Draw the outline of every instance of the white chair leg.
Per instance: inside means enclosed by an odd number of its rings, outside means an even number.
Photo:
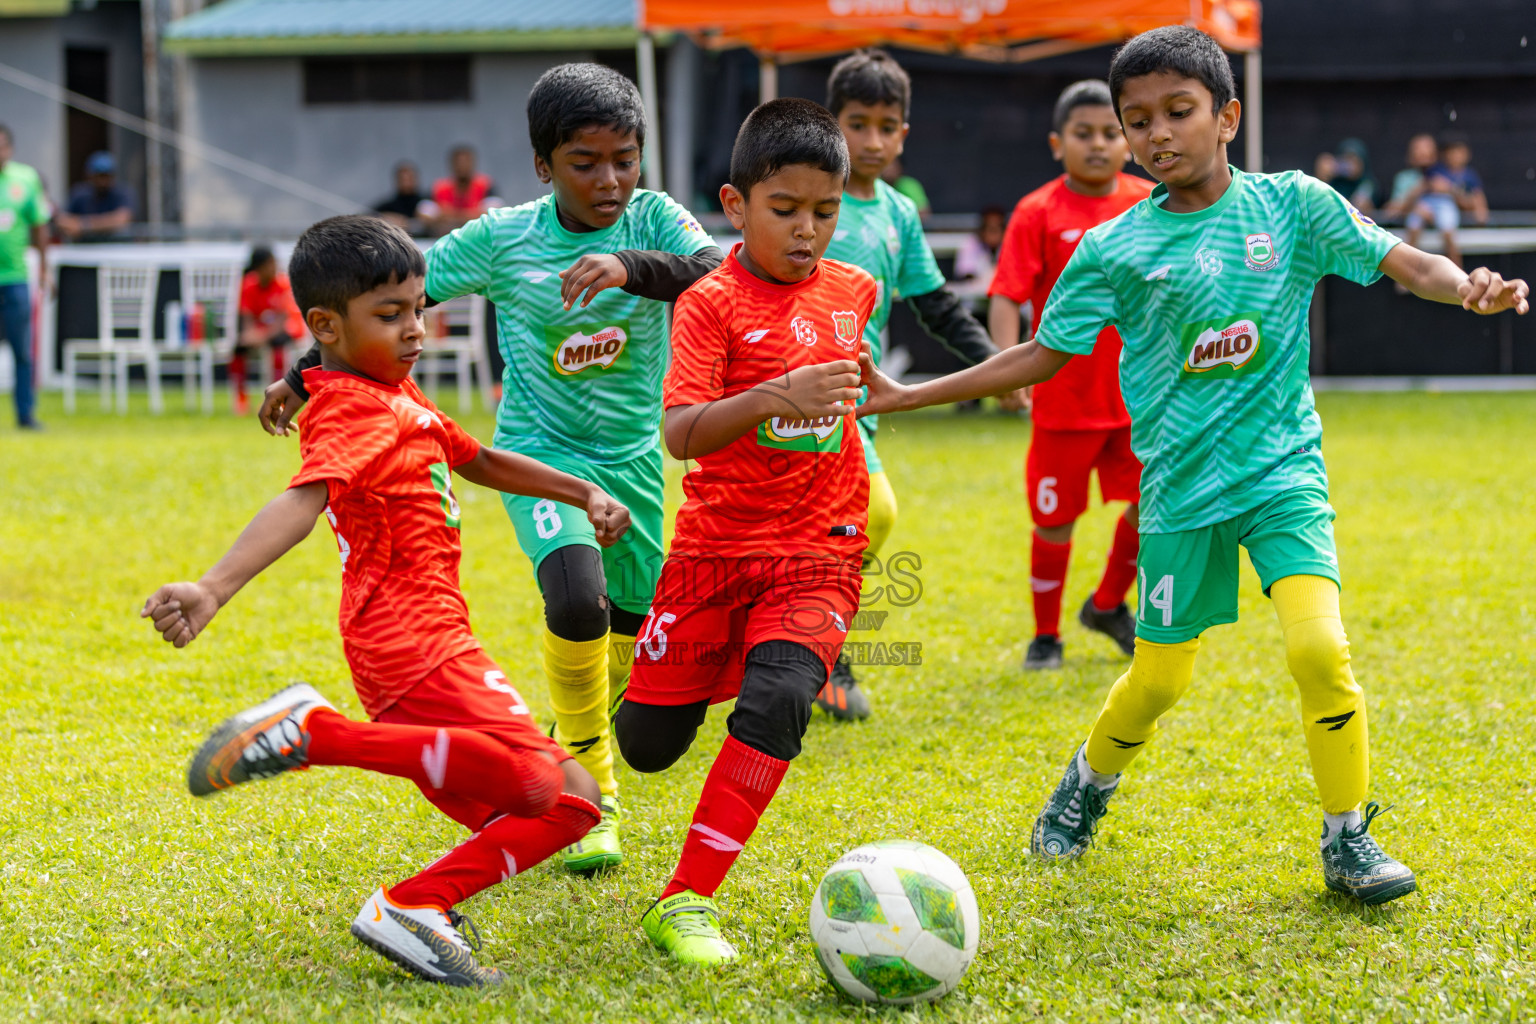
[[[72,348],[66,347],[63,356],[64,390],[64,411],[68,414],[73,414],[75,410],[75,389],[76,355]]]
[[[150,410],[152,414],[163,414],[164,409],[161,374],[161,369],[158,356],[152,348],[145,355],[144,360],[145,370],[148,386]]]
[[[206,346],[198,351],[202,397],[202,412],[206,415],[212,415],[214,408],[214,369],[212,351]]]
[[[112,394],[115,383],[115,356],[112,352],[101,353],[96,356],[97,375],[100,394],[100,407],[102,412],[108,412],[112,410],[113,406]]]
[[[472,365],[472,359],[467,352],[460,350],[455,357],[455,375],[457,383],[457,393],[458,403],[457,414],[461,416],[468,413],[471,401],[471,382],[470,377]]]

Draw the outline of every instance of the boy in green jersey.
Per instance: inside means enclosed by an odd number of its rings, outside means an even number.
[[[25,257],[28,246],[37,248],[39,258],[39,281],[47,288],[47,240],[48,205],[39,176],[33,168],[12,160],[13,141],[9,127],[0,124],[0,332],[4,333],[12,349],[15,382],[13,399],[19,428],[31,430],[41,429],[34,416],[32,345],[32,298]]]
[[[604,820],[564,854],[566,867],[581,872],[617,865],[622,859],[608,710],[627,682],[636,633],[648,610],[663,559],[663,483],[660,444],[661,384],[668,353],[665,304],[722,262],[722,253],[689,212],[664,194],[637,189],[646,127],[640,93],[627,78],[597,64],[566,64],[541,75],[528,98],[528,117],[537,173],[553,193],[524,205],[493,210],[447,235],[426,253],[428,297],[433,303],[472,293],[495,303],[500,348],[506,364],[494,446],[532,457],[599,485],[631,509],[633,525],[623,541],[601,549],[583,510],[546,499],[507,495],[502,498],[544,597],[546,629],[542,647],[558,741],[599,781]],[[270,431],[282,433],[304,393],[300,373],[312,363],[308,357],[269,389],[259,418]]]
[[[909,131],[910,78],[891,56],[879,50],[860,50],[836,63],[828,79],[827,108],[837,117],[849,149],[851,164],[836,231],[826,257],[860,266],[875,278],[878,290],[876,309],[862,333],[878,362],[894,296],[906,301],[926,331],[969,366],[997,352],[984,328],[948,288],[925,238],[916,206],[880,177],[901,154]],[[877,555],[894,526],[897,512],[896,499],[875,446],[877,417],[860,419],[870,484],[868,544],[862,571],[866,576],[880,571]],[[840,720],[860,719],[869,716],[868,698],[858,689],[847,653],[842,654],[816,704]]]
[[[1161,184],[1128,212],[1087,232],[1052,292],[1035,339],[977,367],[909,389],[890,382],[863,356],[871,396],[861,412],[912,408],[1006,392],[1048,379],[1074,355],[1089,352],[1101,328],[1113,323],[1124,341],[1121,383],[1143,472],[1139,554],[1140,600],[1135,655],[1035,824],[1031,850],[1049,859],[1075,858],[1086,850],[1123,771],[1155,733],[1157,720],[1186,691],[1203,629],[1237,619],[1238,545],[1245,546],[1280,619],[1323,813],[1321,852],[1325,885],[1368,903],[1386,902],[1416,889],[1413,872],[1384,853],[1366,830],[1379,808],[1373,801],[1360,813],[1368,782],[1368,738],[1364,697],[1350,670],[1319,422],[1309,382],[1308,304],[1317,280],[1332,273],[1369,285],[1384,273],[1421,297],[1485,314],[1528,311],[1528,286],[1480,268],[1467,275],[1444,257],[1422,253],[1378,227],[1325,184],[1298,171],[1272,175],[1244,173],[1228,166],[1225,149],[1237,131],[1240,110],[1226,56],[1211,37],[1183,26],[1156,29],[1130,40],[1115,56],[1108,75],[1112,95],[1132,154]]]

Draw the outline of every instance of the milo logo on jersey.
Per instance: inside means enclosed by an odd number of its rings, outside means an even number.
[[[1185,357],[1181,375],[1187,378],[1208,379],[1225,379],[1252,372],[1263,366],[1268,352],[1263,343],[1260,315],[1254,313],[1234,315],[1185,325],[1180,335]]]
[[[823,453],[839,451],[841,447],[844,415],[816,418],[775,417],[760,425],[758,431],[758,444],[763,446],[794,451]]]
[[[545,331],[554,370],[561,377],[570,378],[595,369],[600,374],[605,371],[623,370],[629,367],[628,343],[630,335],[630,321],[626,319],[600,324],[546,326]]]

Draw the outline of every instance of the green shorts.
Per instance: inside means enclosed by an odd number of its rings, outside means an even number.
[[[631,461],[617,464],[596,464],[573,459],[532,456],[552,467],[597,484],[630,510],[632,525],[616,545],[601,549],[585,510],[548,499],[502,493],[501,498],[516,531],[518,542],[536,572],[545,557],[558,548],[580,544],[601,550],[609,597],[622,610],[643,615],[649,610],[663,560],[663,506],[664,484],[660,446]]]
[[[875,437],[878,431],[878,416],[873,416],[857,421],[860,432],[868,474],[874,474],[883,472],[883,466],[875,444]]]
[[[1139,608],[1135,635],[1160,644],[1181,643],[1199,636],[1207,627],[1238,621],[1239,544],[1246,548],[1266,594],[1276,580],[1295,575],[1316,575],[1340,582],[1333,526],[1335,514],[1323,487],[1295,487],[1232,519],[1194,530],[1141,536],[1138,563]]]

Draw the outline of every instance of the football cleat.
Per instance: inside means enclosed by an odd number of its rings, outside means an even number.
[[[1022,666],[1026,671],[1060,669],[1063,664],[1063,645],[1059,638],[1049,635],[1041,635],[1035,637],[1030,643]]]
[[[1135,656],[1135,619],[1124,602],[1109,611],[1102,611],[1095,607],[1091,595],[1084,603],[1079,613],[1079,622],[1089,630],[1101,633],[1114,641],[1127,656]]]
[[[601,820],[576,843],[564,848],[563,863],[568,870],[578,873],[591,873],[618,866],[624,860],[619,836],[622,814],[617,796],[601,795],[600,800]]]
[[[845,654],[839,656],[832,668],[828,682],[821,688],[815,699],[815,705],[836,719],[843,721],[865,720],[870,714],[870,705],[866,695],[858,686],[849,660]]]
[[[1329,889],[1351,896],[1366,904],[1386,903],[1416,890],[1416,880],[1412,871],[1385,853],[1367,831],[1371,821],[1386,810],[1373,801],[1366,805],[1361,823],[1353,828],[1344,827],[1321,851],[1324,880]]]
[[[718,925],[719,911],[714,901],[688,889],[654,903],[641,918],[642,929],[654,944],[680,963],[707,966],[727,963],[740,957],[738,951],[721,936]]]
[[[1075,751],[1060,782],[1035,822],[1031,837],[1030,847],[1033,854],[1054,861],[1077,859],[1091,845],[1099,821],[1107,812],[1107,803],[1118,785],[1118,781],[1105,789],[1080,778]]]
[[[506,978],[501,971],[479,965],[473,954],[480,946],[478,931],[468,919],[451,909],[444,911],[436,907],[405,907],[393,903],[382,886],[365,903],[351,925],[351,934],[368,947],[412,974],[425,980],[458,987],[477,987],[502,983]]]
[[[215,729],[194,755],[188,770],[188,786],[193,795],[203,797],[239,784],[266,778],[307,767],[310,736],[304,726],[309,714],[319,708],[334,710],[331,704],[310,685],[301,683],[286,688],[264,702],[228,718]]]

